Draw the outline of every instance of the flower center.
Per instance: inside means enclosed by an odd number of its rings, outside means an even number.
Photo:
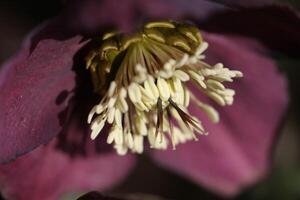
[[[224,67],[220,62],[213,66],[202,61],[205,57],[203,53],[209,45],[203,41],[199,30],[193,25],[175,22],[152,22],[144,25],[141,31],[133,35],[129,35],[113,32],[104,35],[99,48],[93,49],[87,57],[86,67],[90,70],[94,88],[102,97],[99,103],[92,108],[88,117],[88,122],[91,126],[91,138],[95,139],[107,123],[111,125],[107,140],[108,144],[113,144],[118,154],[123,155],[129,150],[138,153],[142,153],[144,148],[144,138],[148,139],[150,147],[157,149],[166,149],[170,141],[174,150],[177,144],[192,140],[197,140],[195,133],[207,135],[199,119],[189,114],[188,107],[192,100],[199,109],[208,114],[212,122],[219,122],[219,114],[213,107],[200,101],[189,88],[187,81],[196,87],[200,92],[223,106],[232,104],[235,91],[224,86],[223,82],[231,82],[233,77],[242,77],[242,73]]]

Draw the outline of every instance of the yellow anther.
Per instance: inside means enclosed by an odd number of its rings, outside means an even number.
[[[103,42],[100,48],[100,52],[103,52],[111,50],[118,50],[118,47],[116,41],[112,40],[107,40]]]
[[[117,31],[113,31],[111,32],[105,33],[102,38],[102,40],[105,40],[110,38],[113,37],[119,33]]]
[[[188,44],[188,43],[185,38],[179,35],[171,35],[173,36],[169,36],[167,39],[167,43],[171,45],[176,46],[188,52],[192,51],[191,50],[191,48]]]
[[[158,30],[154,28],[150,28],[152,29],[145,29],[144,31],[147,36],[148,37],[159,42],[165,43],[166,42],[165,39],[164,35]]]
[[[181,24],[176,27],[176,28],[180,33],[184,35],[190,39],[194,42],[198,43],[198,44],[202,42],[203,40],[201,35],[199,31],[200,30],[195,27],[190,25],[188,25]]]
[[[118,46],[116,41],[112,39],[108,39],[110,40],[105,40],[102,44],[99,50],[101,57],[101,59],[104,59],[109,60],[110,56],[109,56],[111,52],[118,52]]]
[[[163,21],[159,22],[152,22],[148,23],[143,27],[148,28],[157,28],[155,27],[160,28],[175,28],[175,25],[173,23],[166,21]]]
[[[121,45],[120,50],[122,51],[126,49],[132,44],[138,42],[142,40],[142,36],[141,38],[140,34],[136,34],[138,35],[130,36],[124,36],[121,41]]]
[[[96,51],[93,51],[89,52],[89,53],[86,58],[86,69],[89,69],[90,65],[91,66],[93,59],[97,56],[97,52]]]

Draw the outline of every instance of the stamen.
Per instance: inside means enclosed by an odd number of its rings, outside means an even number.
[[[200,109],[201,109],[206,113],[213,123],[218,123],[219,121],[219,113],[211,106],[202,102],[196,98],[193,94],[193,93],[190,92],[190,95],[192,99]]]
[[[163,131],[163,115],[162,100],[159,98],[157,102],[157,115],[156,130],[155,135],[158,135],[158,133],[162,133]],[[161,139],[162,141],[162,138]]]
[[[219,113],[211,106],[204,103],[189,89],[188,82],[195,86],[203,94],[222,106],[231,105],[234,99],[235,91],[226,87],[224,82],[232,82],[234,77],[242,77],[242,73],[238,71],[229,69],[218,63],[212,66],[204,62],[205,55],[203,54],[208,47],[208,43],[204,42],[198,29],[194,26],[181,23],[164,21],[166,22],[152,22],[145,25],[141,31],[131,35],[126,35],[114,32],[105,34],[101,46],[92,50],[88,55],[86,61],[87,68],[90,72],[95,89],[102,97],[98,105],[93,106],[86,120],[91,125],[91,139],[95,139],[103,129],[106,124],[112,124],[106,141],[114,147],[119,155],[124,155],[129,151],[141,154],[144,150],[144,137],[147,137],[151,148],[165,150],[170,141],[174,150],[178,144],[193,140],[198,140],[194,131],[202,135],[207,135],[200,120],[190,114],[188,108],[191,101],[215,123],[219,122]]]
[[[160,98],[164,101],[167,101],[168,100],[170,96],[170,92],[169,87],[166,81],[164,81],[166,80],[159,77],[157,80],[157,87],[159,91]]]
[[[114,93],[116,88],[116,85],[115,81],[112,81],[109,88],[108,92],[108,96],[111,97],[112,97],[113,93]]]

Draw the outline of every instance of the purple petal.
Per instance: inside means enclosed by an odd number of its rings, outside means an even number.
[[[290,7],[280,4],[276,1],[272,0],[263,0],[259,1],[251,0],[238,1],[228,0],[192,0],[187,3],[185,0],[125,0],[121,2],[117,0],[105,0],[101,1],[95,0],[87,0],[83,2],[79,1],[71,1],[71,5],[68,18],[68,23],[76,26],[80,26],[81,30],[94,32],[99,26],[107,25],[120,27],[123,30],[132,30],[145,21],[156,19],[191,19],[198,24],[201,29],[207,30],[213,32],[224,32],[235,33],[258,38],[270,47],[293,55],[297,55],[300,44],[299,38],[300,26],[300,21],[298,13]]]
[[[28,200],[28,199],[35,200],[48,200],[59,199],[63,194],[75,192],[95,190],[104,190],[111,187],[122,180],[127,175],[129,171],[134,165],[134,157],[129,155],[121,157],[113,153],[94,154],[87,157],[77,157],[72,159],[66,154],[53,148],[55,144],[55,140],[46,146],[40,147],[29,153],[17,159],[16,161],[9,164],[0,166],[0,177],[1,191],[4,197],[9,199]]]
[[[253,0],[245,0],[241,1],[231,0],[210,0],[208,1],[213,2],[226,5],[230,7],[259,7],[272,4],[276,1],[274,0],[259,0],[261,1]]]
[[[77,30],[89,33],[97,31],[100,26],[104,27],[107,26],[109,27],[114,26],[124,30],[127,30],[132,27],[132,23],[135,17],[135,0],[126,0],[121,2],[117,0],[105,0],[101,1],[97,0],[88,0],[84,1],[78,0],[73,0],[69,2],[65,15],[68,25]]]
[[[286,110],[288,101],[286,83],[284,77],[278,72],[275,62],[266,57],[266,52],[263,47],[253,40],[234,37],[227,37],[215,34],[205,34],[204,38],[209,42],[210,46],[207,53],[209,63],[214,64],[217,62],[221,62],[233,69],[241,70],[244,74],[244,77],[234,82],[232,86],[236,91],[235,103],[231,106],[222,108],[216,107],[220,112],[220,118],[221,120],[219,124],[212,124],[204,114],[196,109],[191,109],[193,114],[203,121],[206,130],[210,133],[207,137],[201,135],[198,142],[189,142],[186,144],[178,146],[176,151],[156,152],[154,157],[161,165],[170,169],[215,192],[225,196],[229,196],[237,194],[240,190],[252,184],[260,178],[264,177],[270,166],[270,157],[273,143],[276,138],[276,133],[277,129],[280,124],[283,114]],[[198,93],[199,99],[204,99],[202,95]],[[196,107],[192,103],[191,107]]]
[[[188,2],[184,0],[164,0],[163,2],[175,7],[177,12],[184,16],[192,16],[197,17],[198,20],[203,20],[216,13],[233,10],[236,10],[244,8],[256,7],[260,7],[268,5],[274,4],[274,0],[259,0],[261,1],[253,0],[245,0],[241,1],[229,0],[189,0]]]
[[[144,16],[147,16],[163,18],[179,18],[183,16],[190,16],[197,17],[198,20],[202,20],[207,18],[213,14],[226,11],[252,7],[260,7],[273,4],[275,0],[260,0],[262,1],[250,0],[237,1],[231,0],[189,0],[188,2],[185,0],[136,0],[138,8]]]
[[[188,1],[182,0],[155,0],[157,1],[149,0],[145,0],[141,1],[137,0],[139,8],[146,17],[148,15],[152,17],[169,18],[177,18],[189,16],[195,17],[199,20],[203,20],[207,18],[216,13],[221,13],[225,11],[237,10],[245,8],[256,8],[264,6],[273,4],[275,0],[263,0],[259,1],[251,0],[236,1],[232,0],[192,0]]]
[[[88,0],[82,1],[78,0],[69,1],[68,11],[66,16],[68,19],[69,26],[85,32],[95,32],[99,26],[116,26],[126,31],[135,29],[137,24],[141,25],[144,20],[160,18],[169,19],[179,19],[186,16],[192,16],[197,18],[197,20],[203,20],[215,13],[233,10],[238,10],[247,7],[259,7],[272,4],[274,0],[263,0],[259,1],[249,0],[240,1],[226,0],[192,0],[188,1],[182,0],[125,0],[121,1],[115,0]]]
[[[246,9],[239,11],[222,13],[215,15],[211,18],[199,26],[213,32],[223,32],[232,33],[254,37],[261,40],[267,45],[272,48],[288,53],[292,55],[298,56],[298,50],[300,46],[300,15],[294,10],[290,7],[286,6],[277,6],[273,5],[275,6],[271,6],[253,9]]]
[[[80,44],[81,37],[74,37],[70,39],[62,41],[50,38],[37,42],[35,47],[31,54],[30,50],[34,37],[29,37],[25,42],[20,52],[1,68],[0,79],[0,111],[0,125],[1,129],[0,140],[0,162],[7,161],[12,159],[29,151],[42,143],[45,143],[58,133],[60,129],[58,114],[66,107],[66,104],[56,102],[58,97],[62,94],[71,91],[75,85],[75,74],[72,70],[73,64],[73,56],[83,44]]]

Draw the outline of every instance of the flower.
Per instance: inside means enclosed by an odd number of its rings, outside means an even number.
[[[126,29],[132,28],[135,21],[133,8],[139,8],[145,16],[167,17],[169,12],[160,12],[168,10],[174,18],[179,18],[194,5],[180,9],[176,6],[179,1],[169,4],[164,1],[129,1],[116,9],[120,1],[87,1],[83,4],[71,4],[77,11],[75,17],[61,16],[34,31],[25,41],[20,51],[11,61],[4,65],[0,74],[1,103],[0,107],[1,147],[0,161],[8,161],[27,152],[31,152],[6,165],[1,166],[0,171],[1,190],[4,196],[16,199],[56,199],[65,192],[98,189],[103,190],[118,182],[132,169],[135,159],[132,154],[118,156],[102,143],[101,137],[97,137],[94,142],[85,138],[89,133],[89,127],[86,122],[89,111],[96,102],[91,91],[92,87],[86,79],[83,59],[81,52],[87,43],[81,36],[74,36],[74,33],[95,31],[96,25],[114,24]],[[255,40],[241,37],[203,32],[203,38],[211,45],[207,52],[207,63],[214,64],[219,61],[233,69],[243,71],[245,77],[239,80],[239,84],[231,84],[236,91],[236,103],[231,107],[219,109],[221,118],[220,124],[212,124],[202,112],[192,109],[191,114],[202,120],[210,134],[197,142],[191,142],[179,146],[176,151],[158,151],[150,150],[150,155],[162,165],[222,195],[234,195],[266,174],[270,164],[269,155],[278,123],[287,105],[286,83],[283,77],[276,69],[276,64],[267,55],[267,50]],[[93,9],[100,3],[102,9],[112,11],[108,13]],[[57,137],[46,145],[33,149],[55,137],[59,133]],[[69,153],[57,149],[57,144]],[[195,93],[196,99],[203,99],[199,94]],[[78,149],[83,156],[74,155]],[[191,102],[190,108],[196,108],[195,104]],[[212,104],[205,98],[205,104]],[[158,9],[148,9],[152,6]]]
[[[192,139],[197,140],[194,131],[204,135],[208,135],[198,118],[190,115],[187,109],[191,100],[215,122],[219,122],[219,115],[215,109],[199,100],[195,95],[200,92],[209,97],[222,106],[233,104],[234,90],[225,88],[222,82],[232,82],[233,78],[242,76],[241,72],[225,68],[221,62],[212,66],[202,61],[205,57],[203,53],[209,45],[203,41],[200,32],[195,26],[184,23],[163,21],[146,23],[142,32],[130,36],[111,32],[104,35],[102,45],[91,51],[87,58],[87,66],[90,70],[94,85],[95,91],[103,95],[99,104],[93,107],[88,116],[88,122],[92,128],[91,138],[95,139],[107,123],[112,126],[107,139],[108,144],[114,143],[114,147],[120,155],[125,155],[130,148],[132,152],[143,153],[144,137],[147,137],[151,147],[157,149],[167,149],[169,137],[174,150],[176,145]],[[189,81],[199,90],[193,91],[188,85]]]

